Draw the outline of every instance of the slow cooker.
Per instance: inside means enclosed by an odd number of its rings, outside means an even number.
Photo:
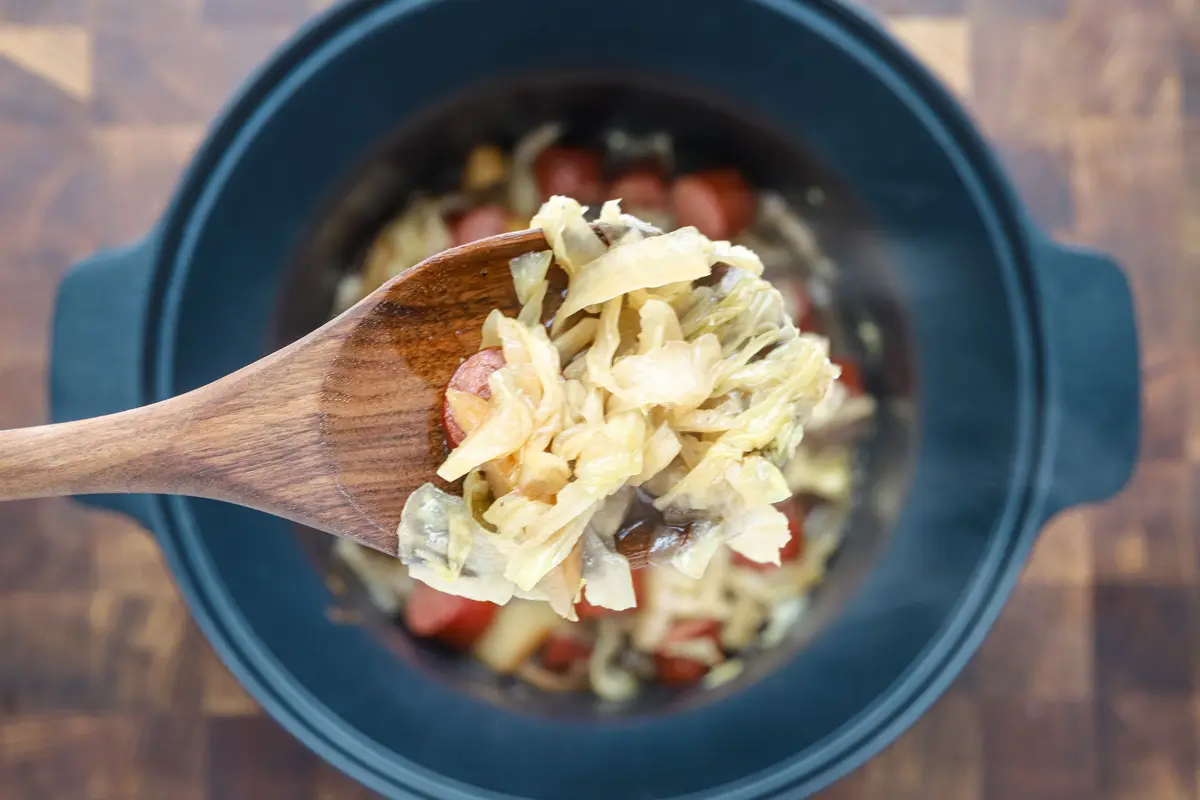
[[[287,729],[330,762],[387,797],[659,798],[804,796],[834,781],[884,747],[926,709],[971,656],[996,617],[1045,522],[1065,507],[1110,497],[1128,480],[1138,446],[1138,352],[1130,292],[1121,271],[1105,256],[1055,245],[1030,223],[984,142],[946,91],[873,22],[835,0],[614,0],[605,4],[575,0],[351,0],[314,21],[255,75],[214,125],[159,223],[137,245],[93,256],[66,276],[56,303],[52,361],[52,413],[56,422],[100,415],[164,399],[216,379],[321,323],[337,280],[404,197],[483,138],[511,136],[551,118],[578,129],[611,124],[670,130],[694,151],[715,153],[786,197],[801,198],[817,186],[825,199],[812,220],[822,247],[840,266],[836,307],[850,327],[865,321],[879,329],[881,349],[865,366],[882,411],[864,457],[864,486],[845,545],[806,622],[785,647],[757,658],[739,679],[717,691],[663,695],[615,712],[595,703],[506,694],[472,668],[372,626],[343,625],[327,613],[334,600],[302,537],[285,521],[217,502],[177,497],[94,496],[83,501],[129,514],[153,532],[196,619],[234,674]]]

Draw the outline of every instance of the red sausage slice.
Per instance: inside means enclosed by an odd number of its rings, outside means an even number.
[[[709,670],[708,665],[691,659],[655,654],[654,659],[656,672],[658,679],[662,684],[670,686],[680,686],[695,683],[702,679]]]
[[[484,399],[490,399],[490,388],[487,381],[490,375],[505,365],[503,354],[500,348],[495,347],[481,350],[465,360],[458,368],[450,379],[447,388],[475,395]],[[443,424],[447,442],[452,448],[458,446],[466,436],[466,432],[455,422],[449,401],[444,396],[443,407]]]
[[[541,650],[540,657],[542,664],[545,668],[555,672],[568,672],[578,661],[585,661],[589,658],[591,651],[589,646],[573,638],[562,635],[552,635],[544,643]]]
[[[534,174],[544,196],[561,195],[575,199],[584,204],[593,204],[600,201],[602,195],[601,162],[596,154],[583,148],[549,147],[537,156],[533,164]]]
[[[457,246],[504,233],[509,231],[509,214],[502,206],[495,204],[488,204],[473,209],[462,216],[452,228],[453,243]]]
[[[753,191],[742,175],[734,169],[720,169],[686,176],[678,179],[672,187],[671,201],[679,226],[695,226],[703,235],[716,240],[730,240],[747,227],[755,214],[755,197]]]
[[[697,682],[707,674],[710,668],[707,664],[687,658],[656,653],[654,659],[657,676],[660,682],[666,685],[680,686]],[[719,646],[720,623],[714,620],[685,620],[676,623],[664,639],[664,645],[702,638],[712,638]]]
[[[411,632],[419,636],[432,637],[460,649],[469,649],[490,625],[499,607],[489,602],[473,600],[441,592],[418,581],[404,608],[405,623]]]
[[[842,372],[838,380],[846,387],[848,394],[852,397],[862,396],[865,392],[864,382],[861,372],[855,363],[836,359],[831,359],[842,368]]]
[[[660,173],[651,169],[640,169],[625,173],[614,182],[609,189],[608,196],[622,201],[622,208],[630,211],[645,210],[662,211],[667,205],[668,195],[666,185]]]

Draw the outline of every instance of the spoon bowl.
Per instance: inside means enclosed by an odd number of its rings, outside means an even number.
[[[437,254],[381,287],[331,322],[289,346],[208,385],[166,401],[109,416],[0,432],[0,500],[77,494],[138,493],[175,494],[223,500],[275,514],[395,555],[397,526],[408,495],[426,481],[443,484],[434,474],[446,453],[440,418],[442,392],[458,364],[479,347],[482,323],[491,310],[511,311],[519,308],[508,264],[517,255],[548,249],[541,230],[529,230],[487,238]]]

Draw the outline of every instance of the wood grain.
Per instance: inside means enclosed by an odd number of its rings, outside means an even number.
[[[508,267],[512,257],[548,248],[541,231],[522,231],[483,239],[433,256],[377,290],[336,319],[289,346],[207,386],[152,405],[94,419],[0,431],[0,501],[105,493],[175,494],[221,500],[259,509],[396,555],[396,527],[409,494],[433,478],[445,455],[441,397],[454,371],[464,358],[478,350],[483,321],[493,309],[519,310]]]
[[[1200,546],[1195,499],[1200,493],[1200,183],[1200,5],[1192,0],[865,0],[891,24],[922,28],[922,57],[956,86],[966,81],[965,103],[995,144],[1035,219],[1058,236],[1115,251],[1134,282],[1147,368],[1145,457],[1128,492],[1113,503],[1062,515],[1045,531],[1015,597],[979,657],[923,720],[881,756],[820,796],[824,800],[914,797],[941,800],[1177,800],[1200,798]],[[150,539],[126,520],[49,499],[0,506],[0,798],[249,800],[283,764],[312,778],[307,787],[289,783],[295,800],[355,800],[372,796],[311,756],[280,743],[285,736],[232,681],[187,618]],[[297,2],[236,3],[222,0],[0,0],[0,27],[65,26],[90,38],[91,95],[76,94],[0,56],[0,426],[32,425],[44,421],[46,329],[55,283],[74,258],[142,233],[162,204],[197,135],[237,80],[293,25]],[[237,741],[246,758],[209,751],[219,741]],[[930,19],[954,21],[953,32],[942,44]],[[130,676],[156,675],[147,692],[133,692]],[[122,629],[142,643],[120,655]],[[242,734],[230,720],[253,720]]]

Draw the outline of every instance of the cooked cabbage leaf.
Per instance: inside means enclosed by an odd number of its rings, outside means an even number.
[[[630,562],[616,549],[616,531],[637,492],[647,496],[663,513],[687,520],[687,533],[665,566],[651,571],[698,584],[691,597],[668,609],[654,609],[635,643],[663,636],[674,616],[729,615],[718,577],[729,570],[729,553],[776,565],[790,535],[787,517],[773,507],[798,487],[842,499],[848,484],[848,461],[832,453],[789,464],[810,420],[828,427],[845,404],[845,394],[832,389],[840,368],[830,363],[827,340],[797,331],[787,315],[781,293],[760,277],[764,265],[754,252],[741,245],[711,241],[691,227],[661,234],[608,202],[601,211],[603,238],[588,223],[584,207],[569,198],[552,197],[530,222],[543,230],[551,250],[513,258],[510,269],[521,310],[516,318],[494,310],[483,323],[482,345],[502,348],[505,364],[488,378],[489,399],[451,389],[446,396],[450,413],[467,435],[436,472],[445,481],[465,477],[463,502],[427,484],[408,500],[399,529],[401,557],[415,576],[445,591],[502,603],[513,597],[545,600],[560,616],[575,619],[574,604],[584,590],[592,604],[622,611],[636,603]],[[567,273],[567,292],[547,331],[541,315],[554,265]],[[766,610],[743,608],[728,635],[740,642],[753,634],[750,621],[766,619]],[[707,643],[684,647],[707,663],[720,657]],[[611,679],[613,665],[593,660],[593,665]]]

